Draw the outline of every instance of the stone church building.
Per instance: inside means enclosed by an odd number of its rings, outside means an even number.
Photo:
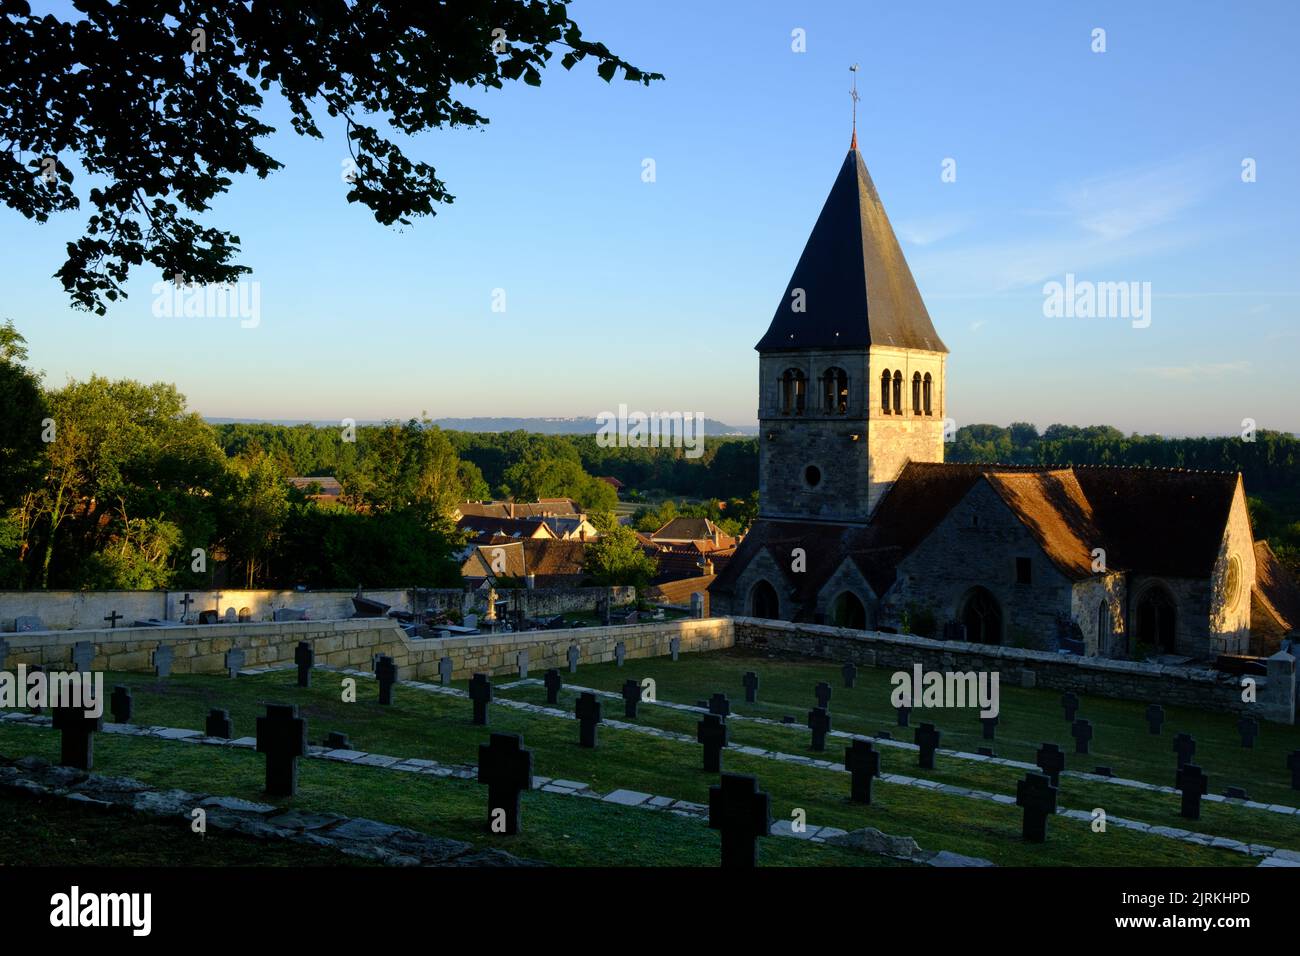
[[[766,334],[759,340],[760,516],[709,591],[713,611],[1119,657],[1141,652],[1205,658],[1223,654],[1270,654],[1294,627],[1294,584],[1252,537],[1241,474],[1129,467],[1031,466],[944,463],[947,349],[934,327],[857,146],[855,137]],[[1271,561],[1267,574],[1257,573],[1257,561]],[[1252,616],[1262,623],[1252,637]]]

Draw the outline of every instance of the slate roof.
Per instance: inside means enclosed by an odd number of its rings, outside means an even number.
[[[544,537],[555,537],[555,534],[542,518],[501,518],[478,515],[467,515],[460,518],[455,525],[459,530],[469,532],[475,539],[485,539],[497,536],[508,536],[512,538],[531,538],[537,535],[540,529]]]
[[[755,348],[760,352],[810,348],[861,348],[873,344],[943,352],[949,351],[936,332],[860,152],[854,146],[847,154],[767,331]],[[802,288],[805,312],[794,312],[792,291]]]
[[[1295,579],[1277,558],[1266,541],[1255,542],[1256,571],[1254,597],[1260,601],[1283,629],[1289,631],[1300,630],[1300,588]]]

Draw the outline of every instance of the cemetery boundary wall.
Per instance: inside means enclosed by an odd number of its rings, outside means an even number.
[[[567,651],[573,643],[581,649],[580,665],[614,660],[616,644],[623,642],[627,659],[668,656],[672,638],[680,638],[680,653],[723,649],[732,645],[733,629],[728,619],[686,619],[613,626],[473,635],[440,639],[411,639],[394,621],[379,619],[200,625],[167,628],[124,628],[71,632],[52,631],[5,635],[10,651],[0,667],[14,670],[18,664],[43,665],[50,669],[71,670],[73,646],[82,641],[94,644],[93,671],[153,672],[152,652],[163,643],[173,648],[173,674],[225,674],[225,654],[235,646],[245,650],[245,668],[292,664],[298,641],[312,643],[317,665],[370,669],[375,654],[387,654],[397,663],[399,679],[437,679],[439,661],[444,655],[452,659],[454,679],[468,678],[477,672],[503,676],[517,674],[517,654],[527,650],[530,671],[537,672],[553,666],[567,670]]]
[[[926,671],[999,672],[1001,685],[1032,687],[1229,713],[1249,713],[1269,721],[1291,724],[1295,723],[1295,658],[1282,652],[1267,659],[1268,677],[1257,677],[1257,702],[1250,704],[1242,702],[1241,678],[1209,669],[1187,666],[1170,666],[1093,657],[1064,656],[1053,653],[1005,646],[943,641],[915,636],[741,617],[732,618],[735,646],[778,651],[803,656],[909,671],[919,662]]]

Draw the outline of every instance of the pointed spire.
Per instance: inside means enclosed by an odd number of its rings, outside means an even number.
[[[859,66],[857,63],[850,66],[850,71],[853,75],[853,83],[851,91],[852,107],[852,128],[851,151],[855,151],[858,149],[856,135],[856,107],[859,97],[856,88],[856,76]]]

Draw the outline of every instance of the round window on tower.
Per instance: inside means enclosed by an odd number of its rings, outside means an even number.
[[[806,484],[811,488],[817,487],[821,480],[821,470],[815,465],[810,465],[805,468],[804,476]]]

